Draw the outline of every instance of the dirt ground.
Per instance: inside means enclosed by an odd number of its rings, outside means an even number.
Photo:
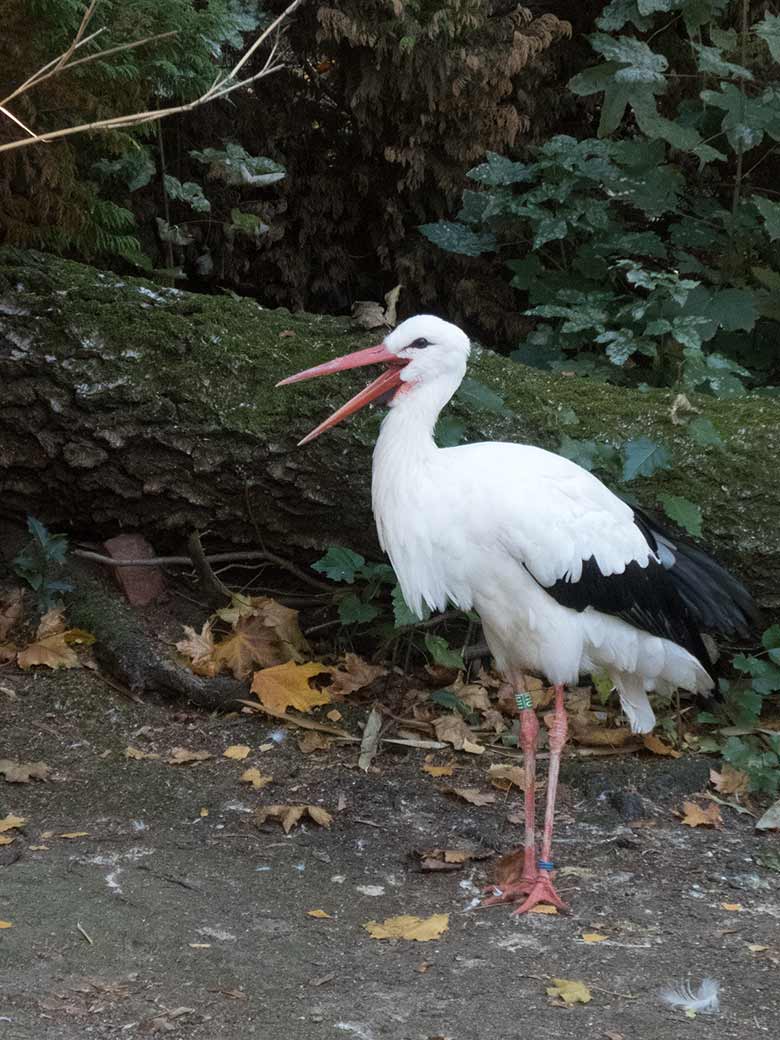
[[[301,754],[293,735],[278,743],[268,740],[273,727],[261,716],[225,718],[123,700],[89,672],[22,675],[6,670],[0,674],[0,757],[44,761],[54,770],[48,783],[0,784],[0,819],[10,812],[28,821],[11,844],[0,846],[0,917],[14,926],[0,930],[0,1040],[63,1040],[161,1034],[172,1038],[306,1040],[515,1040],[519,1038],[740,1038],[777,1034],[780,1016],[780,875],[758,865],[754,857],[778,851],[778,837],[755,837],[751,819],[724,808],[724,830],[689,829],[672,815],[684,797],[705,787],[710,761],[640,756],[567,762],[556,846],[560,891],[572,903],[570,915],[512,917],[507,907],[467,910],[491,869],[491,858],[453,872],[421,873],[413,850],[469,845],[507,851],[520,830],[506,819],[517,798],[478,808],[445,796],[440,782],[421,772],[424,751],[383,750],[369,774],[357,770],[355,748]],[[362,925],[401,913],[449,913],[449,929],[434,942],[378,941]],[[668,985],[710,976],[722,985],[721,1012],[692,1019],[662,1003],[658,992]],[[335,815],[330,831],[306,822],[286,836],[276,822],[256,826],[253,811],[258,805],[285,802],[321,804]],[[176,746],[209,750],[216,757],[192,767],[124,757],[128,745],[167,755]],[[550,976],[583,981],[591,988],[591,1003],[556,1007],[545,993]],[[485,766],[460,756],[457,782],[486,787]],[[255,765],[275,781],[260,792],[238,782],[243,769]],[[245,762],[229,761],[221,753],[235,743],[253,748]],[[594,945],[581,938],[594,930],[609,938]],[[331,918],[311,918],[312,909],[325,910]]]

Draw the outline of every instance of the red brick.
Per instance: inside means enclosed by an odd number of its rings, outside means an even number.
[[[145,567],[114,567],[114,574],[128,601],[134,606],[145,606],[159,599],[165,588],[165,579],[159,567],[149,566]],[[156,555],[152,547],[141,534],[122,534],[108,540],[104,544],[107,554],[116,559],[145,559],[152,558]]]

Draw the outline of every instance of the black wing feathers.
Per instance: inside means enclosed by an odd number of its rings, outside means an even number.
[[[544,589],[560,604],[581,612],[588,608],[619,617],[642,630],[678,644],[695,656],[709,673],[711,662],[701,637],[701,632],[747,635],[759,618],[748,591],[714,559],[695,546],[671,535],[645,514],[633,507],[635,522],[660,562],[651,559],[646,566],[630,561],[622,573],[604,576],[593,556],[583,562],[581,578],[576,582],[560,579]]]

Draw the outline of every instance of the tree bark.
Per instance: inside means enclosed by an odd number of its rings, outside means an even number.
[[[370,515],[370,454],[379,419],[376,414],[360,417],[299,450],[296,441],[366,381],[365,373],[274,389],[281,377],[376,340],[377,334],[357,333],[348,319],[264,309],[252,300],[185,293],[40,254],[5,250],[0,253],[0,508],[9,518],[31,513],[55,529],[95,541],[122,528],[144,531],[158,547],[182,551],[190,529],[209,529],[209,544],[274,545],[286,555],[338,543],[375,556],[379,552]],[[469,370],[483,390],[460,392],[446,414],[464,425],[466,440],[495,439],[526,441],[556,450],[562,434],[620,444],[642,434],[665,444],[672,454],[672,467],[632,483],[631,491],[647,508],[657,508],[660,493],[683,495],[702,506],[704,518],[703,542],[749,584],[761,603],[770,608],[780,602],[780,492],[774,469],[780,453],[780,402],[758,394],[726,401],[691,394],[691,403],[719,429],[724,446],[699,446],[673,414],[673,390],[638,391],[534,370],[476,349]]]

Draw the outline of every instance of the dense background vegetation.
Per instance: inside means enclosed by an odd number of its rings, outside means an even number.
[[[297,11],[280,43],[285,70],[199,110],[146,126],[88,135],[0,154],[0,235],[7,244],[40,247],[128,272],[146,270],[184,287],[253,295],[265,304],[346,314],[357,299],[378,299],[400,283],[400,316],[425,308],[448,316],[522,363],[635,386],[654,385],[731,397],[751,391],[774,395],[780,376],[780,17],[774,4],[744,0],[615,0],[607,3],[544,3],[529,9],[503,0],[310,0]],[[20,135],[8,112],[36,132],[186,101],[202,92],[284,5],[270,0],[101,0],[92,23],[102,49],[169,34],[50,76],[0,111],[0,144]],[[84,14],[83,0],[4,0],[0,105],[25,78],[69,47]],[[565,438],[560,450],[619,481],[671,464],[661,444],[600,444]],[[771,629],[758,656],[736,659],[754,694],[734,700],[735,719],[756,718],[764,697],[780,687],[778,630]],[[700,505],[678,498],[664,505],[670,518],[696,536],[702,531]],[[732,747],[732,761],[757,753],[757,776],[777,764],[780,745]],[[373,610],[374,577],[368,592],[349,599],[357,623]],[[706,419],[692,419],[691,434],[717,446],[719,434]]]

